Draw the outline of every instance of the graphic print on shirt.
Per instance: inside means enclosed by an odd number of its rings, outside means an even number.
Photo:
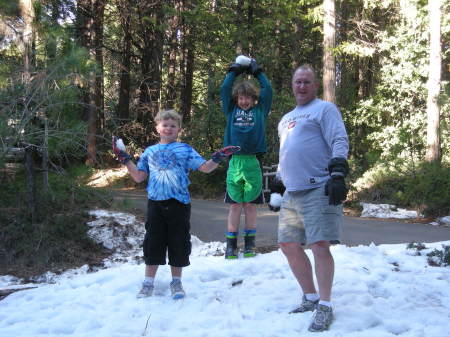
[[[254,114],[252,109],[246,111],[238,108],[236,111],[234,118],[233,124],[236,126],[243,127],[253,127],[255,123],[254,120]]]
[[[293,129],[301,120],[308,119],[310,118],[310,114],[299,114],[301,115],[296,115],[292,117],[288,118],[287,118],[281,122],[281,127],[284,129]]]

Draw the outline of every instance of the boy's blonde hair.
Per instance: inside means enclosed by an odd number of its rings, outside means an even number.
[[[171,110],[162,110],[158,112],[154,119],[155,123],[158,123],[164,120],[172,119],[173,120],[177,122],[180,127],[181,127],[182,119],[181,115],[177,113],[174,109],[169,109]]]
[[[252,97],[257,102],[259,93],[257,88],[249,81],[242,81],[235,85],[233,89],[232,94],[233,99],[237,102],[237,100],[240,95],[244,96],[248,96]]]

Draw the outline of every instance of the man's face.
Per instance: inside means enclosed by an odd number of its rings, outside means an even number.
[[[295,97],[297,105],[304,105],[308,103],[315,98],[319,85],[318,81],[316,80],[312,71],[303,69],[298,69],[295,73],[292,79],[292,87],[293,93]]]
[[[255,101],[252,96],[242,95],[238,95],[237,104],[240,109],[244,110],[248,110],[254,106]]]
[[[170,143],[176,141],[176,140],[181,129],[177,121],[176,121],[172,119],[167,119],[161,121],[157,123],[156,129],[160,137],[160,142],[164,144],[165,143]]]

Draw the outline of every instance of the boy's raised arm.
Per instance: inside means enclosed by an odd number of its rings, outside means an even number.
[[[112,136],[112,147],[113,151],[116,155],[119,161],[127,167],[128,171],[133,179],[138,183],[144,181],[148,176],[147,172],[139,170],[138,169],[132,160],[132,158],[126,151],[126,149],[122,139]]]

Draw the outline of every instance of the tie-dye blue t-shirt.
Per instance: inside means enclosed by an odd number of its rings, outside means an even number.
[[[174,198],[185,204],[190,203],[190,197],[188,187],[190,183],[188,176],[190,170],[197,170],[206,160],[196,152],[190,145],[184,143],[174,142],[167,144],[156,144],[145,149],[137,164],[138,170],[145,171],[148,175],[147,193],[150,200],[165,200]]]

